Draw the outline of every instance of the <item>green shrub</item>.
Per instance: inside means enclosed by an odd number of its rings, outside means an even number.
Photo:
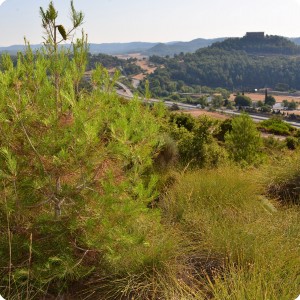
[[[231,131],[232,129],[232,119],[226,119],[220,123],[219,128],[215,135],[214,135],[218,140],[223,142],[225,141],[225,137],[226,133]]]
[[[173,126],[170,127],[170,133],[173,138],[177,142],[180,162],[185,166],[190,165],[194,167],[214,167],[221,164],[227,160],[227,152],[218,145],[213,136],[213,135],[217,129],[218,122],[205,116],[197,119],[193,119],[193,127],[191,127],[191,130],[187,130],[185,126],[179,126],[173,123]],[[190,116],[186,119],[189,120]]]
[[[299,144],[299,140],[297,138],[293,137],[287,137],[286,140],[286,144],[287,148],[291,150],[295,150],[298,146]]]
[[[184,128],[189,131],[192,131],[195,125],[195,120],[191,115],[183,113],[177,114],[179,113],[174,113],[170,115],[170,123],[173,124],[174,124],[179,128],[183,127]]]
[[[294,128],[289,124],[278,118],[274,117],[267,120],[265,120],[259,123],[258,128],[262,129],[270,133],[281,135],[290,135],[294,130]]]
[[[235,161],[241,164],[253,164],[257,163],[261,161],[261,152],[262,140],[260,134],[257,130],[255,125],[251,118],[247,114],[243,114],[232,119],[232,131],[225,133],[225,144],[229,152],[231,158]]]

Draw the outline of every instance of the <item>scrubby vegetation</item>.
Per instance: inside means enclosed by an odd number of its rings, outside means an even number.
[[[98,65],[93,71],[90,84],[92,88],[86,89],[82,82],[87,63],[86,41],[84,37],[75,43],[71,54],[57,48],[57,41],[53,40],[44,51],[33,55],[29,45],[25,54],[19,54],[16,67],[8,56],[2,56],[0,79],[0,294],[7,299],[55,299],[61,297],[73,299],[244,299],[294,299],[299,293],[300,284],[299,271],[299,223],[298,162],[300,154],[287,148],[284,142],[274,141],[263,142],[256,128],[246,115],[222,122],[206,118],[195,119],[186,114],[169,113],[160,102],[153,106],[141,103],[138,98],[128,101],[117,96],[114,89],[117,74],[111,80],[106,69]],[[45,12],[45,21],[48,17],[55,23],[57,14],[51,3]],[[73,8],[73,25],[78,28],[82,15]],[[59,32],[67,38],[68,31],[61,28]],[[288,161],[279,162],[286,156]]]
[[[297,131],[297,130],[290,125],[279,118],[274,117],[267,120],[260,122],[259,127],[267,132],[280,135],[292,135],[298,132]]]

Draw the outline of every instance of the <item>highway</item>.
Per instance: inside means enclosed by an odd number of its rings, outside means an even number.
[[[122,82],[117,81],[116,84],[116,85],[120,87],[120,88],[122,88],[117,90],[117,94],[121,96],[126,98],[130,98],[130,99],[134,97],[133,93],[131,91],[128,87],[121,83]]]
[[[241,115],[241,112],[238,112],[230,110],[222,110],[218,109],[215,111],[222,113],[234,116],[239,115]],[[261,121],[270,119],[270,118],[265,116],[261,116],[253,115],[249,114],[249,115],[253,120],[255,122],[259,122]],[[296,122],[289,121],[283,120],[287,123],[294,127],[299,128],[300,128],[300,123]]]
[[[147,102],[155,103],[162,102],[168,107],[171,107],[172,105],[177,104],[180,109],[190,110],[194,110],[199,109],[194,105],[176,102],[168,101],[163,101],[158,99],[152,98],[145,100],[142,101]],[[117,94],[129,100],[133,98],[134,96],[130,90],[130,89],[125,86],[124,84],[117,82],[117,86],[118,85],[123,89],[121,90],[117,90]],[[242,114],[242,112],[235,111],[226,109],[225,110],[217,109],[216,110],[217,112],[233,116],[237,116]],[[269,118],[270,117],[254,115],[249,114],[249,115],[253,120],[255,122],[260,122],[264,120],[268,120]],[[284,121],[287,123],[296,128],[300,128],[300,123],[289,121]]]

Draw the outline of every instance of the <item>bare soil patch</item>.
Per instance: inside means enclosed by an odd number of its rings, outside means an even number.
[[[132,79],[135,79],[141,81],[146,77],[146,75],[142,73],[138,74],[134,76],[132,76]]]
[[[138,60],[136,63],[136,65],[140,66],[147,74],[151,74],[155,72],[154,71],[158,68],[157,67],[151,66],[149,65],[149,61],[147,60]]]
[[[269,95],[271,95],[275,98],[276,102],[280,102],[279,103],[283,102],[283,100],[288,100],[289,102],[293,100],[296,102],[300,102],[300,97],[298,96],[294,96],[276,95],[272,95],[272,93],[269,93]],[[264,101],[265,97],[265,94],[263,93],[245,93],[245,96],[251,97],[252,101]],[[232,94],[230,96],[230,100],[234,101],[235,96],[236,95]]]

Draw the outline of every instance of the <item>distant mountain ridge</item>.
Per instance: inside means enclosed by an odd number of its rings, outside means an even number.
[[[101,53],[105,54],[114,55],[122,54],[139,53],[148,56],[154,55],[163,56],[169,55],[170,56],[181,53],[191,53],[196,51],[197,49],[209,46],[214,43],[225,40],[225,38],[219,38],[209,39],[200,38],[187,42],[175,41],[164,43],[139,42],[119,43],[103,43],[99,44],[91,43],[89,45],[89,49],[90,53],[95,54]],[[25,45],[13,45],[8,47],[0,47],[0,52],[6,52],[12,54],[16,54],[16,53],[25,49]],[[32,50],[37,50],[42,45],[32,45]]]
[[[143,52],[157,45],[159,43],[141,42],[131,42],[129,43],[112,43],[92,44],[94,43],[89,44],[89,51],[93,54],[100,53],[114,55],[121,54],[138,53]]]
[[[151,48],[159,43],[137,42],[131,42],[129,43],[104,43],[100,44],[90,43],[89,46],[89,52],[93,54],[97,54],[99,53],[113,55],[122,54],[135,53],[139,53]],[[24,45],[13,45],[6,47],[0,47],[0,52],[6,52],[10,54],[15,54],[18,52],[26,50]],[[43,45],[39,44],[35,44],[31,46],[33,50],[37,50]],[[69,47],[69,45],[65,45],[65,47]]]
[[[209,46],[214,43],[219,41],[223,41],[225,38],[206,39],[200,38],[187,42],[181,42],[176,41],[165,43],[138,42],[120,43],[104,43],[100,44],[90,43],[89,48],[90,53],[95,54],[101,53],[106,54],[113,55],[124,54],[137,53],[141,53],[148,56],[152,55],[165,56],[167,55],[172,56],[175,54],[193,52],[195,52],[197,49]],[[0,52],[7,52],[11,54],[16,54],[16,53],[25,49],[25,45],[13,45],[8,47],[0,47]],[[32,45],[32,50],[36,50],[42,45]]]
[[[25,50],[26,46],[24,45],[12,45],[10,46],[4,47],[0,47],[0,53],[1,53],[5,52],[11,54],[16,54],[17,52],[21,52]],[[33,51],[37,50],[43,45],[36,44],[32,44],[34,45],[30,45]]]
[[[209,39],[199,38],[193,40],[189,42],[180,42],[170,43],[164,44],[166,43],[160,43],[149,49],[144,52],[144,54],[151,56],[152,55],[163,56],[170,55],[168,56],[173,56],[174,54],[194,52],[200,48],[203,48],[211,45],[216,42],[220,42],[225,40],[227,38],[219,38]]]
[[[187,42],[176,41],[164,43],[142,42],[116,43],[100,43],[102,44],[90,43],[89,46],[89,50],[92,54],[96,54],[101,53],[111,55],[125,54],[136,53],[141,53],[147,56],[155,55],[160,56],[174,56],[175,54],[186,53],[192,53],[201,48],[207,47],[212,45],[216,43],[221,43],[223,42],[228,43],[227,40],[237,39],[239,38],[226,38],[218,38],[208,39],[200,38]],[[24,51],[25,47],[24,45],[13,45],[6,47],[0,47],[0,52],[6,52],[10,54],[15,54],[20,51]],[[298,38],[288,38],[286,39],[298,45],[300,45],[300,37]],[[39,44],[33,44],[31,46],[34,51],[38,49],[42,46]]]

